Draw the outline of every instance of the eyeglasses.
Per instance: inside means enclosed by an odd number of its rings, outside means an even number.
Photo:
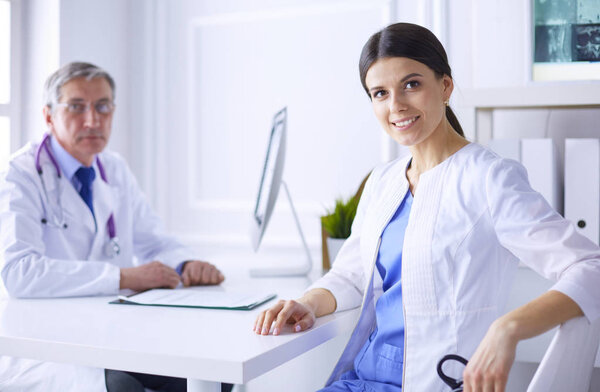
[[[93,105],[94,109],[98,114],[105,115],[109,114],[113,112],[115,108],[115,104],[109,101],[99,101],[93,104],[90,102],[75,102],[59,103],[54,106],[61,107],[65,107],[69,113],[76,114],[82,114],[88,112]]]

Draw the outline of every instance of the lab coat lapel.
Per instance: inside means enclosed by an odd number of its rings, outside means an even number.
[[[42,181],[51,203],[54,204],[58,203],[58,191],[60,188],[58,184],[64,178],[58,178],[56,169],[49,160],[41,158],[42,159],[41,164],[42,172],[41,177]]]
[[[93,215],[77,191],[72,184],[71,181],[63,176],[61,176],[61,183],[57,190],[60,194],[60,202],[65,215],[65,219],[68,225],[75,229],[82,226],[93,235],[96,233],[96,227]]]
[[[377,223],[378,231],[380,236],[398,208],[406,195],[406,193],[409,189],[409,185],[405,174],[404,165],[402,165],[403,169],[395,173],[394,180],[390,181],[384,192],[382,209],[382,213],[378,217],[379,219]]]
[[[408,182],[406,178],[405,171],[409,158],[404,158],[402,164],[396,166],[394,173],[390,173],[391,178],[388,182],[383,191],[377,198],[377,202],[372,204],[372,208],[377,211],[376,213],[368,214],[365,223],[364,227],[369,229],[362,232],[369,237],[365,243],[370,245],[366,255],[368,260],[374,260],[377,258],[370,256],[377,251],[376,247],[384,229],[391,219],[408,191]],[[365,265],[365,272],[371,271],[371,265]]]
[[[93,186],[93,202],[97,225],[98,225],[98,231],[96,235],[91,249],[90,256],[93,255],[95,259],[100,258],[104,258],[104,247],[108,241],[109,235],[107,227],[107,223],[111,213],[113,213],[116,207],[116,189],[102,180],[98,174]]]
[[[404,306],[407,317],[417,312],[421,315],[428,314],[438,314],[438,302],[436,292],[432,252],[434,247],[433,240],[436,227],[437,217],[440,206],[445,175],[455,155],[453,155],[437,166],[421,174],[418,187],[413,202],[405,235],[402,260],[402,292]]]
[[[40,175],[41,187],[42,192],[45,198],[43,201],[46,209],[46,218],[55,217],[59,217],[62,223],[66,222],[68,224],[65,219],[65,212],[62,206],[61,191],[65,186],[69,186],[62,177],[58,178],[56,169],[52,163],[42,155],[41,162],[40,161],[42,172]]]

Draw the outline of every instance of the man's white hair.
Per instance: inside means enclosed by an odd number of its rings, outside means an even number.
[[[115,82],[108,72],[97,66],[89,63],[81,62],[71,62],[64,65],[48,77],[45,84],[44,91],[44,99],[45,105],[52,109],[60,100],[62,94],[61,90],[63,85],[75,78],[83,77],[89,80],[97,78],[104,78],[109,84],[111,88],[113,102],[115,98]]]

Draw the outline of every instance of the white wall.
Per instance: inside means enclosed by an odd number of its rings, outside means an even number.
[[[130,148],[131,122],[130,111],[131,103],[136,101],[135,95],[130,95],[129,82],[131,71],[129,67],[130,61],[130,48],[137,43],[130,39],[129,24],[130,15],[127,1],[113,0],[94,1],[90,0],[60,0],[60,54],[59,61],[61,65],[73,61],[82,61],[94,63],[108,71],[115,78],[116,88],[116,100],[117,108],[114,115],[113,124],[113,131],[108,147],[126,156],[130,156],[132,152]]]
[[[157,187],[161,189],[156,202],[169,228],[203,252],[225,245],[231,248],[251,250],[247,232],[259,181],[273,114],[283,106],[288,105],[288,146],[284,178],[288,184],[309,243],[314,253],[318,253],[320,245],[319,217],[338,195],[347,197],[354,193],[363,178],[386,154],[382,132],[377,125],[357,76],[357,60],[363,39],[389,21],[390,3],[383,1],[331,1],[311,2],[289,0],[282,2],[262,1],[200,2],[188,1],[158,2],[156,18],[158,46],[154,62],[159,68],[154,85],[157,101],[153,104],[162,111],[154,124],[157,162],[150,162],[146,169],[156,173]],[[263,250],[277,249],[301,250],[301,245],[287,201],[281,195],[264,240]]]

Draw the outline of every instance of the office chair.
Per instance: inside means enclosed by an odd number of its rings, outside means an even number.
[[[590,324],[585,317],[578,317],[567,322],[560,326],[554,336],[526,392],[589,392],[590,382],[598,350],[600,335],[600,321]]]

